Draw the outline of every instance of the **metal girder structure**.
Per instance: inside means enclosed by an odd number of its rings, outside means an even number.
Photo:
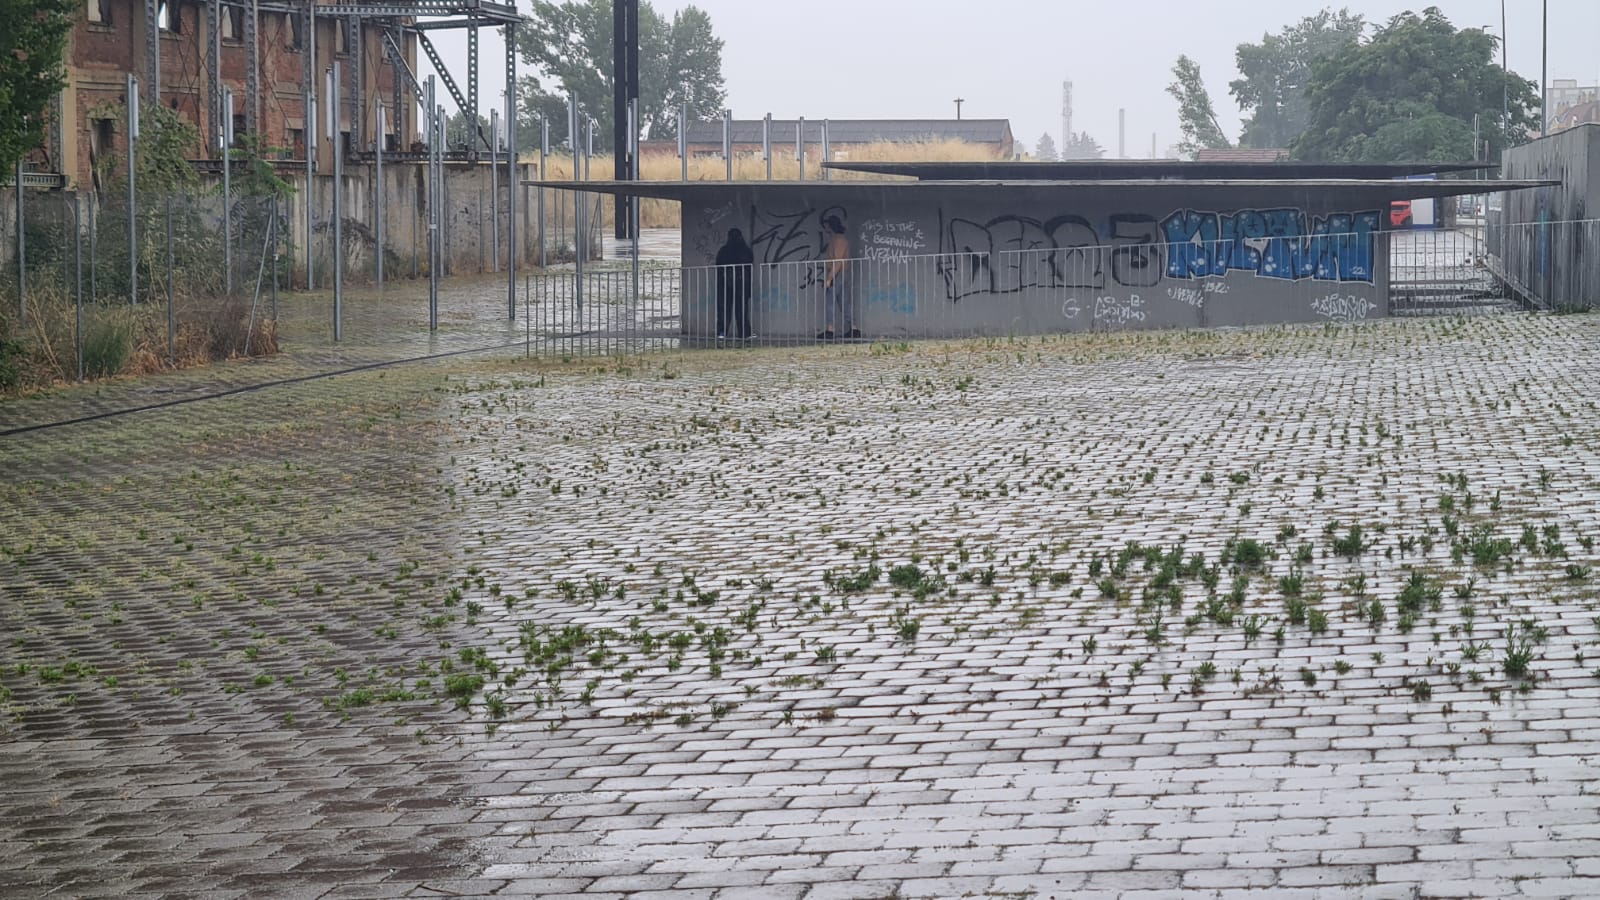
[[[492,159],[496,149],[484,134],[480,125],[477,111],[478,93],[478,27],[475,25],[468,28],[468,81],[466,120],[478,133],[480,137],[489,148]],[[475,158],[476,145],[474,145],[470,151]],[[419,39],[426,37],[419,34]]]
[[[209,147],[219,147],[226,128],[222,122],[220,78],[220,39],[221,5],[220,0],[210,0],[205,4],[207,13],[207,65],[211,76],[210,80],[211,88],[209,100],[211,125],[207,142]]]
[[[316,83],[315,36],[315,8],[316,0],[305,0],[295,14],[302,16],[302,44],[300,53],[302,60],[302,90],[308,99],[306,120],[302,130],[308,161],[314,158],[313,146],[316,123],[311,120],[309,98],[313,97]]]
[[[469,105],[432,43],[424,33],[417,33],[418,40],[447,90],[463,115],[468,115]],[[485,146],[489,147],[489,141],[476,117],[476,104],[475,99],[470,106],[472,111],[469,123]],[[476,51],[474,46],[471,58],[472,60],[471,70],[474,80],[476,76]],[[474,98],[476,93],[474,83],[473,88]]]
[[[400,138],[407,133],[407,108],[403,101],[404,84],[400,76],[402,69],[414,87],[415,78],[398,53],[398,48],[393,36],[394,29],[385,27],[383,41],[385,45],[386,55],[389,47],[395,47],[395,56],[388,56],[393,76],[391,80],[393,88],[392,125],[397,138],[396,145],[398,149],[402,149],[406,143]],[[380,134],[379,140],[383,140],[385,136]]]
[[[352,16],[346,19],[347,37],[346,45],[353,63],[350,68],[350,128],[351,138],[350,145],[352,149],[365,146],[362,129],[363,96],[364,92],[360,18]]]
[[[416,97],[421,98],[426,92],[404,59],[395,40],[390,32],[386,31],[384,36],[385,50],[392,64],[398,73],[404,76],[405,80],[411,87]],[[398,77],[395,83],[399,83]]]
[[[439,27],[466,27],[470,20],[482,20],[498,25],[523,21],[514,5],[481,0],[389,0],[389,2],[369,3],[344,3],[321,6],[318,11],[323,15],[342,16],[354,16],[362,18],[407,18],[412,19],[449,17],[458,20],[452,24]]]
[[[145,0],[146,74],[146,100],[159,103],[160,91],[160,64],[159,11],[158,0]]]
[[[244,22],[244,39],[247,57],[246,66],[246,100],[245,104],[246,124],[246,132],[252,135],[258,135],[260,130],[260,102],[258,28],[259,9],[257,5],[258,0],[251,0]],[[260,142],[255,142],[251,146],[258,146]]]

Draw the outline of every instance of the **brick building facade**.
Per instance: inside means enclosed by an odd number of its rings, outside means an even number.
[[[307,35],[305,2],[229,4],[190,0],[83,0],[84,10],[69,39],[66,63],[67,85],[59,99],[45,145],[27,159],[34,171],[62,173],[69,187],[96,187],[96,172],[115,172],[127,157],[126,90],[128,74],[139,79],[142,103],[150,103],[152,14],[159,64],[159,102],[197,126],[202,139],[188,151],[193,161],[217,160],[216,135],[224,114],[232,117],[237,147],[252,133],[268,158],[302,162],[305,158],[307,53],[316,53],[309,70],[321,98],[325,71],[337,60],[341,65],[341,128],[346,146],[358,150],[370,149],[375,131],[375,101],[387,105],[385,147],[410,146],[414,128],[409,87],[398,117],[393,110],[396,70],[385,61],[382,24],[320,14],[313,35]],[[220,92],[214,98],[210,64],[215,52],[223,86],[232,90],[233,110],[220,113]],[[416,71],[416,38],[400,31],[396,36],[407,66]],[[317,166],[328,171],[332,163],[330,142],[319,136]],[[249,91],[252,56],[248,42],[253,36],[256,92]]]

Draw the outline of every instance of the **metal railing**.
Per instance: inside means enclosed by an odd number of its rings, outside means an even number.
[[[1092,330],[1210,327],[1325,321],[1356,321],[1387,316],[1498,311],[1515,308],[1490,252],[1492,242],[1481,226],[1442,229],[1312,235],[1299,237],[1108,243],[1028,249],[858,257],[831,264],[813,257],[745,267],[691,266],[647,269],[637,293],[627,271],[554,272],[529,276],[527,283],[529,353],[627,352],[674,346],[761,345],[1039,334]]]
[[[1485,260],[1497,282],[1506,286],[1509,294],[1522,304],[1535,309],[1563,311],[1594,308],[1600,300],[1600,219],[1498,224],[1487,227],[1485,237]]]

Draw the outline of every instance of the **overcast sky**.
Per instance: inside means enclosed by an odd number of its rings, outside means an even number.
[[[956,96],[964,98],[963,117],[1010,119],[1016,137],[1031,149],[1043,131],[1060,140],[1062,80],[1074,82],[1074,130],[1088,130],[1113,157],[1117,151],[1118,108],[1127,109],[1127,155],[1149,157],[1153,134],[1161,152],[1178,140],[1176,105],[1165,92],[1174,60],[1184,52],[1198,61],[1226,132],[1237,138],[1240,117],[1226,85],[1235,77],[1234,48],[1330,5],[1314,0],[1147,0],[1139,4],[1104,0],[738,0],[652,0],[664,16],[691,4],[706,10],[724,43],[723,60],[729,104],[737,117],[878,118],[954,117]],[[1588,86],[1600,79],[1600,0],[1549,0],[1549,79],[1574,78]],[[1537,82],[1541,75],[1541,0],[1505,0],[1510,68]],[[1433,0],[1457,27],[1501,32],[1501,0]],[[497,33],[482,34],[483,107],[503,102],[503,46]],[[1354,0],[1343,5],[1375,22],[1430,4],[1389,0]],[[457,35],[441,47],[458,78],[465,78],[465,37]]]

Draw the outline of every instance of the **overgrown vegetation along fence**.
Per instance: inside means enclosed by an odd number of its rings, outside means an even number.
[[[97,196],[86,193],[29,193],[23,204],[21,252],[0,289],[0,392],[18,392],[51,383],[194,365],[217,359],[276,352],[274,293],[288,267],[282,205],[275,195],[234,197],[224,230],[221,198],[186,191],[136,196],[131,217],[127,194],[112,190]]]

